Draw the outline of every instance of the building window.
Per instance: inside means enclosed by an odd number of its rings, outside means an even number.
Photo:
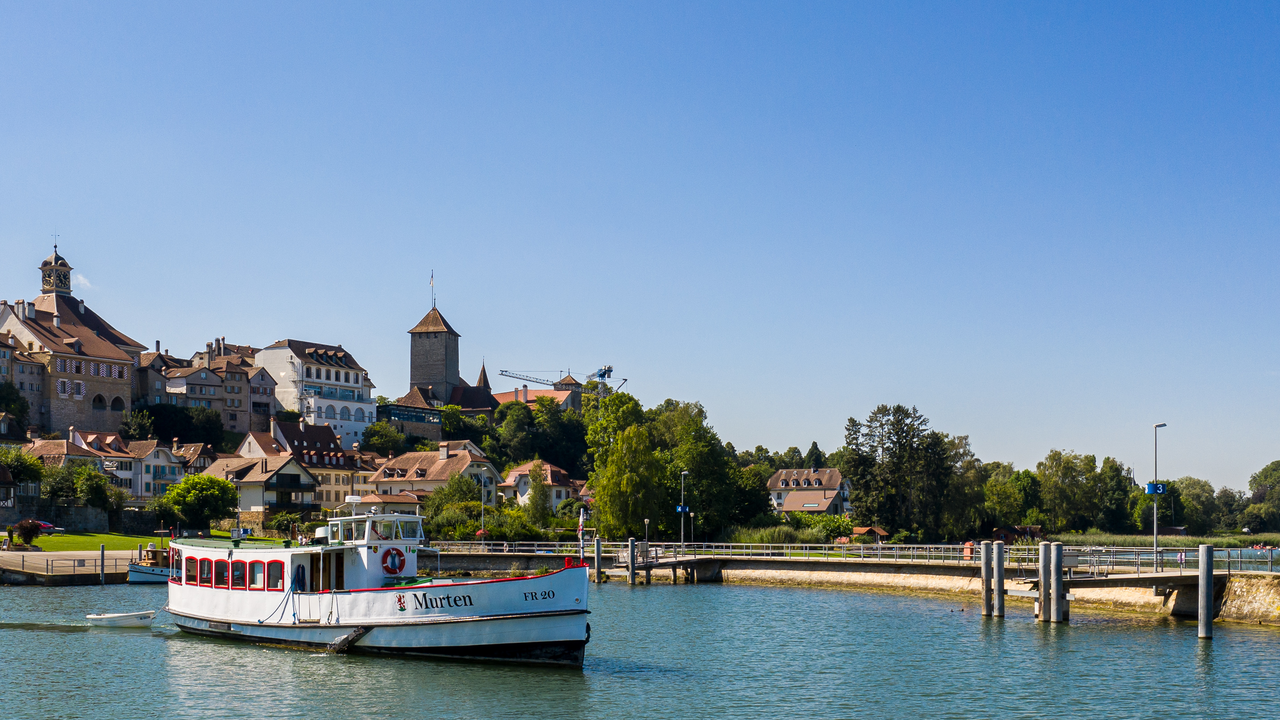
[[[311,367],[307,366],[305,369],[305,377],[308,378],[312,378],[312,371]]]

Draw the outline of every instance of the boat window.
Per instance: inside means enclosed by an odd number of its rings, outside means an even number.
[[[328,538],[329,542],[340,542],[341,540],[340,527],[338,523],[333,523],[329,525],[329,536]]]
[[[214,564],[213,586],[219,588],[228,588],[228,561],[224,560],[217,560]]]
[[[354,536],[354,541],[361,541],[365,540],[367,523],[362,520],[354,523],[355,538]]]
[[[396,522],[392,520],[390,521],[374,521],[373,528],[374,538],[381,540],[389,540],[398,539],[396,528]]]
[[[208,559],[201,559],[199,562],[199,584],[203,586],[212,586],[212,561]]]
[[[197,558],[187,557],[185,563],[185,568],[186,584],[197,584],[198,562]]]
[[[344,522],[342,525],[341,538],[343,542],[352,542],[354,539],[354,525],[350,522]]]
[[[237,560],[231,562],[231,574],[230,583],[231,589],[246,589],[246,562]]]
[[[248,586],[250,590],[263,590],[265,587],[265,566],[263,562],[259,561],[254,561],[249,564],[249,573]]]
[[[415,540],[421,538],[420,525],[420,521],[415,520],[413,521],[400,521],[401,538],[409,540]]]
[[[275,591],[284,591],[284,565],[283,561],[275,560],[268,563],[267,568],[267,589]]]

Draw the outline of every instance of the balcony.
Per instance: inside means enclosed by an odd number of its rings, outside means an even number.
[[[269,511],[306,512],[319,512],[323,507],[318,503],[298,502],[290,501],[280,501],[276,502],[270,502],[265,505]]]
[[[265,483],[265,489],[270,490],[274,490],[296,492],[312,492],[315,488],[314,484],[310,483],[305,483],[297,476],[283,478],[277,477],[270,480]]]

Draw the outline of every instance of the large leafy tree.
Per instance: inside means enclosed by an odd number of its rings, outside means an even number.
[[[611,539],[643,534],[644,518],[657,518],[665,504],[664,469],[654,449],[647,430],[640,425],[632,425],[619,432],[614,440],[608,444],[607,461],[601,464],[597,458],[597,469],[591,484],[594,494],[593,516],[601,533]]]
[[[28,401],[22,396],[20,391],[12,381],[7,380],[0,384],[0,412],[6,412],[14,417],[9,424],[9,433],[11,437],[18,438],[22,437],[28,425],[30,407]]]
[[[589,451],[594,461],[594,472],[599,472],[607,466],[612,448],[626,429],[644,422],[644,412],[639,402],[628,393],[616,392],[585,407],[585,417],[587,429],[586,439]]]
[[[952,460],[953,450],[951,438],[929,428],[929,421],[914,407],[879,405],[868,417],[864,424],[851,417],[846,424],[846,443],[841,472],[851,485],[850,500],[851,511],[856,522],[904,530],[926,539],[938,535],[942,528],[941,515],[946,490],[956,471]]]
[[[360,450],[374,452],[386,456],[402,453],[406,437],[394,427],[385,421],[378,421],[367,426],[362,433]]]
[[[10,474],[14,481],[20,484],[37,484],[42,482],[45,476],[46,468],[38,458],[24,451],[21,447],[14,445],[0,445],[0,464],[9,470]]]
[[[501,459],[514,463],[521,463],[533,458],[536,431],[533,412],[526,403],[518,401],[504,403],[496,410],[494,419],[497,430],[497,437],[505,457]]]
[[[538,397],[533,413],[534,429],[533,443],[535,455],[566,470],[574,477],[583,478],[590,469],[586,464],[587,457],[586,427],[582,414],[571,408],[563,410],[553,397]]]
[[[172,507],[181,515],[187,526],[195,528],[207,528],[212,521],[233,517],[239,505],[239,497],[236,488],[230,481],[207,474],[195,474],[186,476],[181,482],[169,488],[165,495]]]
[[[1188,476],[1184,476],[1172,482],[1177,486],[1183,502],[1184,512],[1182,522],[1186,527],[1189,535],[1201,536],[1207,534],[1214,529],[1215,518],[1219,512],[1213,486],[1208,481]]]
[[[118,431],[122,439],[126,441],[142,440],[152,437],[154,433],[154,424],[151,416],[146,410],[135,410],[123,419]]]

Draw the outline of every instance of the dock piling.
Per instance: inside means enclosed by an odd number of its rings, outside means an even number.
[[[1214,547],[1210,545],[1199,545],[1198,590],[1198,637],[1202,639],[1212,639],[1213,633],[1213,583]]]
[[[634,537],[630,537],[628,541],[629,560],[628,565],[628,576],[629,584],[634,586],[636,583],[636,542]]]
[[[1004,618],[1005,585],[1004,578],[1005,549],[1003,541],[997,541],[993,543],[994,599],[993,617]]]
[[[1051,621],[1055,623],[1064,622],[1064,607],[1065,595],[1063,585],[1063,545],[1060,541],[1051,544],[1050,567],[1050,613]]]
[[[600,583],[603,577],[602,560],[602,541],[600,537],[595,537],[594,550],[595,582]]]
[[[981,576],[982,586],[982,617],[988,617],[992,616],[992,584],[993,578],[992,555],[992,543],[988,541],[982,541],[980,547]]]
[[[1042,622],[1049,622],[1049,608],[1048,604],[1050,588],[1050,542],[1044,541],[1039,544],[1038,571],[1037,621]]]
[[[99,560],[100,584],[105,585],[105,544],[100,544],[100,556]]]

